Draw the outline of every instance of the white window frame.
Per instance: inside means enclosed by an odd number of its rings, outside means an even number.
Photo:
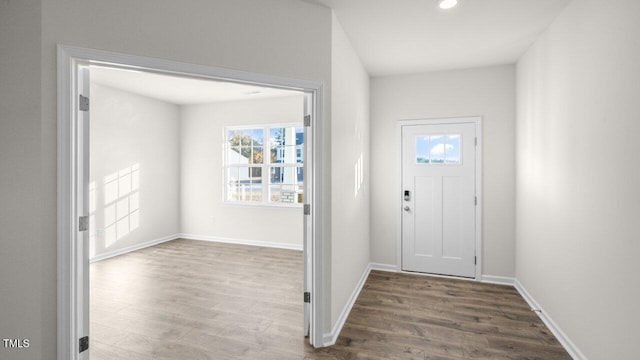
[[[272,167],[302,167],[304,170],[304,161],[301,165],[289,163],[277,164],[272,163],[269,155],[271,147],[269,130],[273,128],[299,128],[304,129],[304,123],[267,123],[263,124],[225,126],[223,129],[222,140],[223,148],[222,191],[223,204],[236,206],[267,207],[301,208],[304,203],[294,203],[270,202],[270,171]],[[248,167],[260,167],[262,170],[262,201],[238,200],[228,200],[228,169],[232,167],[244,167],[244,165],[232,165],[228,163],[228,152],[230,148],[228,144],[227,135],[228,131],[243,130],[248,130],[251,129],[264,129],[263,152],[264,155],[262,164],[247,164]],[[304,159],[304,150],[305,142],[303,142],[302,149],[302,154]],[[296,159],[297,157],[297,146],[296,148]],[[300,185],[304,185],[303,181]]]
[[[431,162],[431,153],[429,152],[429,163],[422,163],[417,161],[417,155],[414,163],[417,165],[424,166],[463,166],[463,159],[462,155],[463,151],[463,147],[462,134],[454,133],[436,133],[429,135],[430,138],[436,136],[440,136],[444,137],[446,142],[446,137],[451,136],[459,136],[459,158],[458,162],[454,162],[446,163],[446,148],[443,154],[443,163]],[[416,137],[416,150],[418,145],[417,143],[417,139]]]

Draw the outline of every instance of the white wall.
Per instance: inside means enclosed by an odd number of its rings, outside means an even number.
[[[181,106],[181,190],[181,232],[201,238],[212,237],[266,242],[274,244],[302,247],[303,233],[303,215],[301,207],[245,206],[224,204],[223,181],[224,181],[223,134],[225,126],[272,124],[302,123],[304,98],[302,94],[285,97],[236,101],[197,105]]]
[[[91,227],[91,256],[97,256],[130,246],[180,233],[179,170],[179,136],[180,132],[179,109],[176,105],[92,83],[91,88],[91,130],[90,138],[91,170],[90,182],[96,189],[89,194],[95,205]],[[108,217],[119,204],[127,208],[127,201],[131,207],[124,209],[126,214],[119,225],[109,226],[105,222],[105,207]],[[112,201],[117,182],[122,182],[117,202]],[[136,165],[138,168],[131,177],[126,176],[124,170]],[[138,179],[138,187],[125,192],[125,186],[130,189],[132,177]],[[118,177],[119,171],[121,175],[116,182],[111,182],[111,177]],[[136,213],[135,202],[139,203]]]
[[[640,122],[640,41],[640,1],[621,0],[609,7],[597,0],[574,0],[518,63],[517,186],[517,278],[577,347],[590,359],[638,359],[640,285],[637,277],[640,272],[640,235],[637,224],[640,217],[640,172],[638,165]]]
[[[332,300],[331,325],[335,324],[369,261],[369,200],[370,196],[369,167],[369,77],[334,15],[332,31],[332,128],[331,132],[332,150],[331,160],[334,173],[332,181],[332,246],[331,287]]]
[[[508,65],[473,69],[375,78],[371,82],[371,187],[371,256],[373,262],[397,265],[397,210],[397,196],[400,196],[396,171],[399,158],[397,151],[396,124],[398,120],[476,116],[483,116],[482,200],[483,275],[514,277],[515,273],[515,139],[515,67]]]

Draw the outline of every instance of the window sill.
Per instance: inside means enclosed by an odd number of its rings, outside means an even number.
[[[281,209],[302,209],[304,204],[295,203],[297,204],[291,204],[269,203],[257,203],[241,202],[226,201],[222,202],[222,207],[234,207],[257,208]]]

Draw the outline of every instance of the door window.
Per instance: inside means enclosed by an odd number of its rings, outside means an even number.
[[[444,134],[440,135],[416,136],[416,164],[440,164],[459,165],[462,163],[461,158],[461,134]]]

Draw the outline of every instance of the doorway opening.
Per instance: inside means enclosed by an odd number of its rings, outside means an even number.
[[[212,176],[220,183],[207,191],[219,195],[226,209],[279,207],[299,210],[304,238],[300,246],[289,243],[290,248],[302,247],[304,274],[302,278],[304,297],[300,294],[300,303],[304,301],[301,337],[306,335],[313,346],[322,346],[320,281],[321,269],[319,175],[321,137],[321,103],[322,87],[316,83],[99,51],[60,46],[59,51],[59,234],[59,358],[88,359],[86,348],[90,331],[89,298],[90,259],[98,260],[176,238],[192,238],[233,242],[238,239],[182,231],[164,236],[146,235],[149,242],[142,244],[125,242],[143,233],[144,205],[152,212],[163,206],[161,202],[174,199],[167,189],[155,189],[157,196],[142,196],[163,181],[142,181],[153,176],[162,177],[162,164],[143,165],[140,159],[131,158],[122,163],[103,156],[94,168],[105,167],[99,175],[90,165],[91,106],[100,105],[91,102],[91,72],[115,71],[124,74],[148,77],[142,82],[133,80],[131,86],[147,85],[159,77],[170,77],[174,80],[228,87],[221,92],[228,95],[230,88],[240,89],[244,96],[254,95],[275,98],[286,93],[288,100],[299,99],[301,116],[297,121],[252,122],[225,125],[212,131],[217,135],[210,141],[222,166],[210,165],[209,169],[218,169],[220,174]],[[165,121],[167,128],[161,129],[160,115],[154,113],[156,124],[147,124],[146,134],[151,127],[162,133],[171,141],[172,121]],[[232,228],[247,228],[220,218],[230,211],[206,214],[204,221],[210,224],[218,220]],[[172,156],[172,151],[161,154],[138,149],[138,157],[147,157],[146,163]],[[182,143],[203,144],[202,129],[190,129],[193,137]],[[104,155],[127,151],[121,143],[110,145]],[[202,201],[194,201],[192,213],[201,212]],[[189,163],[192,170],[206,168],[203,163]],[[197,89],[185,97],[214,91]],[[266,246],[286,247],[286,241],[276,242]],[[202,199],[202,191],[196,190],[189,196]],[[204,111],[202,109],[180,109],[180,113]],[[191,181],[182,174],[173,182]],[[133,123],[115,126],[131,126],[129,133],[137,132]],[[113,98],[104,106],[113,106],[117,99]],[[180,221],[194,218],[183,214]],[[113,91],[102,85],[102,93]],[[206,112],[195,117],[211,117]],[[98,202],[102,206],[98,215]],[[190,161],[199,156],[189,156]]]

